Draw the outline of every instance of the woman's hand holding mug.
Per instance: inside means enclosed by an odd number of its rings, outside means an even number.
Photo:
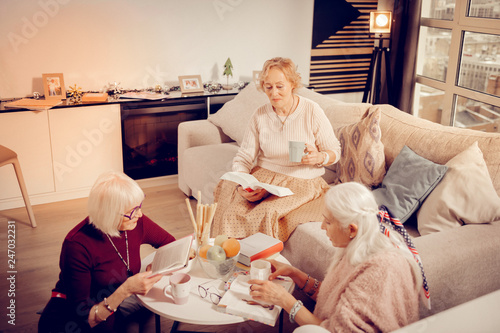
[[[301,162],[302,164],[311,165],[316,165],[320,164],[324,161],[325,157],[323,153],[319,152],[316,146],[315,145],[311,145],[306,143],[306,146],[305,151],[307,154],[303,156]]]

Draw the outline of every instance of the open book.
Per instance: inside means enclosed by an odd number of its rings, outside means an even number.
[[[235,273],[238,276],[230,283],[229,288],[223,296],[218,305],[220,308],[224,309],[226,313],[243,317],[243,318],[253,320],[272,326],[274,326],[281,310],[281,307],[260,302],[254,301],[250,295],[248,280],[250,280],[249,274]],[[289,292],[294,282],[289,277],[281,278],[272,281],[281,285]]]
[[[161,247],[156,251],[152,264],[152,276],[174,272],[187,266],[189,261],[190,250],[193,239],[192,233],[191,235],[184,237]]]
[[[259,182],[253,175],[247,173],[239,172],[226,172],[220,179],[232,181],[237,183],[242,186],[245,190],[249,191],[257,189],[262,188],[274,195],[281,197],[292,195],[294,194],[289,188],[277,186],[269,184]]]

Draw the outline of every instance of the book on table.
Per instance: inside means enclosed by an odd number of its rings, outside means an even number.
[[[283,242],[279,240],[265,234],[259,232],[253,235],[252,235],[240,240],[240,252],[239,256],[238,261],[244,265],[249,266],[251,262],[258,259],[262,259],[267,258],[273,254],[278,253],[282,251],[284,247]]]
[[[62,104],[62,100],[39,100],[28,98],[23,98],[18,100],[16,100],[5,104],[5,107],[24,108],[35,111],[42,111],[47,110],[55,106]]]
[[[82,102],[107,102],[108,100],[108,93],[85,93],[82,97]]]
[[[119,98],[142,99],[153,100],[158,100],[167,98],[169,96],[162,93],[158,93],[149,91],[142,91],[140,92],[130,92],[124,93],[119,96]]]
[[[270,193],[277,196],[282,197],[291,195],[295,194],[288,188],[278,186],[260,182],[252,175],[247,173],[239,172],[226,172],[220,179],[228,180],[239,184],[246,190],[250,192],[254,190],[263,188]]]
[[[186,267],[188,265],[191,246],[194,236],[192,234],[176,240],[159,248],[156,252],[152,264],[152,276],[171,273]]]
[[[254,300],[250,294],[250,284],[248,284],[250,277],[247,272],[245,273],[235,273],[236,278],[232,280],[228,287],[228,289],[219,302],[218,307],[223,311],[228,314],[240,316],[246,319],[253,320],[272,326],[274,326],[281,309],[281,307]],[[288,277],[279,277],[279,278],[272,281],[272,282],[283,286],[289,293],[294,282]]]

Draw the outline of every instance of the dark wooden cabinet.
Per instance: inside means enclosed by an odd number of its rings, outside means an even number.
[[[134,179],[142,179],[177,174],[177,128],[180,122],[204,119],[216,112],[228,101],[234,98],[238,91],[234,91],[218,95],[210,94],[197,95],[175,96],[159,101],[135,101],[121,104],[123,159],[124,172]]]

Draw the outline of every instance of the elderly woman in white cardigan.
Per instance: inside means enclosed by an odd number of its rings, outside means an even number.
[[[232,171],[252,174],[255,178],[261,182],[288,188],[295,194],[290,196],[278,197],[270,194],[264,189],[247,190],[230,181],[222,180],[214,190],[214,199],[218,204],[213,223],[212,236],[224,234],[236,238],[242,238],[261,232],[285,242],[300,222],[318,221],[321,216],[323,201],[322,197],[329,187],[322,176],[325,172],[324,167],[339,161],[341,151],[340,144],[333,132],[332,125],[319,105],[313,101],[294,93],[301,85],[301,76],[297,73],[295,64],[288,58],[274,58],[265,62],[260,77],[259,89],[265,92],[270,102],[261,106],[253,114],[249,124],[241,124],[241,130],[245,132],[243,141],[233,162]],[[305,142],[305,154],[299,162],[289,161],[289,141]]]
[[[288,312],[291,320],[301,325],[319,325],[329,331],[357,331],[362,332],[391,331],[409,324],[419,319],[419,288],[422,284],[422,276],[419,267],[408,249],[395,232],[389,237],[380,232],[380,226],[377,219],[378,207],[370,190],[358,183],[344,183],[331,188],[325,196],[324,220],[322,226],[333,245],[338,248],[325,278],[322,282],[291,266],[272,261],[274,271],[268,280],[272,280],[281,275],[291,277],[296,285],[316,301],[315,309],[312,313],[282,287],[269,281],[250,280],[251,296],[256,300],[278,305]]]

